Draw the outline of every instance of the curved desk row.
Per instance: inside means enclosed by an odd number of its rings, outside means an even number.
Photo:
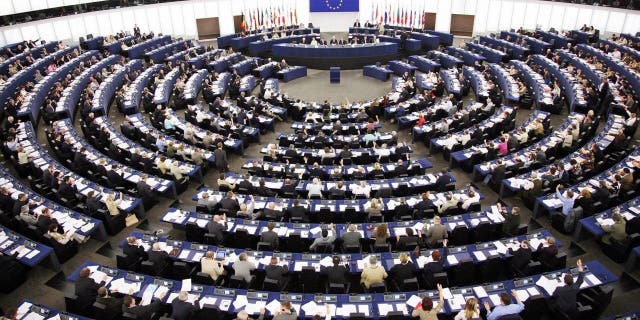
[[[435,290],[389,294],[380,293],[351,295],[347,294],[322,294],[284,293],[265,291],[250,291],[239,289],[219,288],[212,286],[193,285],[189,291],[196,306],[210,308],[214,306],[224,313],[234,314],[243,310],[250,314],[258,314],[261,308],[265,308],[270,315],[279,310],[280,301],[290,301],[300,316],[310,317],[325,310],[324,304],[332,305],[331,315],[340,318],[349,318],[358,311],[367,318],[377,318],[394,314],[409,315],[411,308],[415,307],[423,296],[428,296],[437,301],[438,294]],[[445,314],[453,314],[464,308],[464,304],[455,301],[464,300],[464,296],[472,296],[494,305],[493,301],[499,301],[498,294],[516,289],[522,297],[532,295],[540,295],[549,299],[563,275],[576,270],[563,269],[554,272],[513,280],[502,281],[480,286],[470,286],[452,289],[446,288],[443,293],[446,303],[442,311]],[[182,288],[181,281],[158,278],[100,265],[93,262],[85,262],[68,277],[68,281],[74,282],[78,279],[80,271],[87,266],[92,272],[91,278],[99,279],[106,275],[109,282],[106,288],[127,294],[130,289],[133,297],[154,296],[161,292],[167,292],[164,302],[168,303],[177,297]],[[618,281],[618,277],[597,261],[585,262],[586,274],[583,289],[610,284]]]
[[[304,65],[308,67],[327,69],[332,66],[339,66],[343,68],[360,68],[365,65],[390,60],[396,56],[398,51],[398,43],[383,42],[376,44],[352,45],[305,45],[283,44],[277,44],[272,47],[272,52],[274,56],[287,59],[290,64],[299,65]]]

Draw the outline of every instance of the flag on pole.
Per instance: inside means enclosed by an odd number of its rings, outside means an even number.
[[[296,7],[294,11],[295,23],[298,24],[298,20],[297,7]]]
[[[245,32],[247,29],[247,22],[245,18],[244,12],[242,12],[242,18],[241,27],[240,25],[242,32]]]

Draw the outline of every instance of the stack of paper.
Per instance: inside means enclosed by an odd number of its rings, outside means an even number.
[[[543,276],[541,276],[539,280],[535,284],[541,287],[550,295],[554,293],[556,288],[560,285],[557,281],[548,279],[547,277]]]
[[[481,298],[480,299],[484,298],[488,296],[485,289],[481,286],[477,286],[473,288],[474,293],[476,294],[477,298]]]

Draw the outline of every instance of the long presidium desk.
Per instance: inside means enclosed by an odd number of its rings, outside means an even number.
[[[85,262],[68,277],[68,281],[75,282],[81,270],[86,267],[91,271],[90,278],[100,281],[106,277],[106,287],[110,290],[127,294],[143,299],[143,305],[150,303],[152,298],[162,296],[163,303],[169,303],[178,296],[179,291],[189,291],[189,301],[202,309],[205,305],[216,306],[224,313],[233,314],[244,310],[250,314],[258,314],[261,308],[265,308],[270,315],[279,310],[280,301],[290,301],[300,316],[308,317],[325,312],[325,304],[329,305],[330,314],[338,318],[349,318],[352,313],[360,312],[369,318],[385,317],[390,312],[400,312],[404,315],[408,315],[411,309],[415,307],[422,297],[427,296],[437,299],[438,293],[434,290],[391,293],[359,294],[322,294],[284,293],[265,291],[251,291],[193,284],[188,281],[164,279],[100,265],[93,262]],[[499,301],[499,294],[506,291],[517,290],[519,296],[526,302],[530,296],[541,295],[548,298],[560,286],[564,274],[569,272],[576,277],[576,269],[562,269],[557,271],[518,279],[492,283],[484,285],[443,289],[443,296],[447,301],[441,312],[445,314],[455,314],[464,307],[465,297],[471,296],[489,302],[492,307]],[[585,279],[581,289],[606,285],[619,281],[617,277],[596,260],[585,263]]]
[[[287,59],[289,64],[298,65],[302,65],[314,68],[327,69],[332,66],[337,66],[346,69],[350,69],[360,68],[366,65],[378,62],[384,62],[396,58],[398,51],[398,43],[382,42],[377,44],[345,45],[317,45],[275,44],[272,48],[273,55],[279,58]]]

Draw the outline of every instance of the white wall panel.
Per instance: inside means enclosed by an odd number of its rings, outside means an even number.
[[[595,28],[601,30],[606,30],[607,23],[609,14],[609,10],[599,9],[594,9],[592,18],[591,23],[594,27]]]
[[[85,34],[91,34],[95,36],[96,36],[100,35],[100,31],[95,13],[93,13],[89,14],[83,15],[83,20],[85,28]]]
[[[476,12],[474,20],[474,27],[473,29],[475,33],[485,33],[487,28],[487,21],[489,13],[489,7],[490,3],[489,0],[478,0],[476,7]]]
[[[625,20],[625,24],[622,32],[627,33],[635,34],[635,33],[640,31],[640,14],[627,14],[627,16]]]
[[[513,12],[513,2],[508,0],[506,1],[502,1],[501,4],[500,13],[499,30],[496,30],[496,31],[509,29],[511,27],[511,23]]]
[[[486,32],[494,32],[499,30],[500,16],[501,4],[503,3],[499,0],[489,0],[489,8],[487,16]]]
[[[165,6],[158,6],[158,16],[161,27],[160,29],[163,34],[167,34],[171,35],[174,31],[173,30],[172,15],[169,9],[169,7]]]
[[[72,38],[75,42],[76,41],[80,38],[78,37],[85,37],[86,39],[86,35],[92,32],[87,32],[85,28],[84,18],[80,17],[75,17],[72,19],[68,19],[71,32]],[[99,35],[94,33],[94,37]]]
[[[548,28],[552,27],[558,30],[562,30],[562,23],[564,15],[565,7],[564,5],[560,4],[554,4],[553,6],[552,4],[552,9]]]
[[[197,38],[197,27],[194,12],[194,5],[190,4],[186,4],[181,6],[183,20],[184,22],[184,33],[187,38]]]
[[[564,30],[574,29],[586,24],[601,30],[602,34],[625,32],[634,33],[640,30],[640,12],[628,10],[533,0],[359,0],[360,12],[341,15],[314,15],[313,22],[324,31],[345,31],[358,15],[363,22],[371,19],[377,4],[380,11],[387,10],[389,3],[394,13],[398,6],[418,12],[437,12],[436,31],[450,32],[451,14],[475,14],[474,33],[479,34],[522,27],[532,30],[538,26],[545,30],[551,27]],[[222,34],[233,33],[233,16],[243,13],[247,14],[253,9],[274,7],[288,12],[289,7],[297,9],[299,23],[306,23],[310,21],[309,2],[305,0],[194,0],[180,3],[165,3],[117,9],[30,22],[19,25],[0,28],[0,43],[9,43],[21,40],[28,35],[49,40],[78,38],[89,33],[96,35],[107,35],[124,30],[132,30],[134,24],[138,24],[143,32],[152,31],[195,39],[197,31],[195,19],[218,16]],[[0,0],[0,14],[9,14],[14,11],[14,6],[19,10],[49,7],[97,0]]]
[[[218,1],[218,9],[219,17],[220,31],[221,35],[231,34],[235,32],[234,27],[232,10],[231,1],[227,0]]]
[[[579,13],[579,9],[577,7],[571,6],[566,6],[565,8],[564,17],[562,23],[562,29],[567,30],[572,30],[577,28],[579,29],[581,25],[577,25],[577,18]]]
[[[624,13],[613,11],[612,10],[609,14],[608,23],[606,29],[609,32],[618,33],[622,32],[625,23],[625,19],[626,15]],[[635,32],[640,31],[639,29]]]
[[[18,27],[13,26],[8,28],[4,29],[4,35],[7,43],[10,44],[21,42],[26,39],[24,38],[23,38],[19,27]]]
[[[456,14],[464,14],[464,9],[466,0],[459,0],[455,1],[449,1],[451,5],[451,13]]]
[[[67,40],[71,39],[71,33],[70,31],[68,22],[64,20],[58,20],[53,22],[54,31],[55,31],[57,39],[60,40]]]
[[[474,15],[475,14],[477,9],[477,5],[478,1],[474,0],[466,0],[465,3],[465,7],[464,14]]]
[[[147,33],[151,30],[150,29],[147,17],[146,10],[143,8],[138,8],[134,10],[135,22],[140,29],[142,33]]]
[[[47,4],[49,8],[59,7],[60,6],[64,6],[64,1],[62,0],[47,0]]]
[[[148,29],[150,31],[154,31],[157,35],[157,33],[161,32],[162,28],[161,27],[162,23],[160,19],[159,18],[159,13],[156,6],[152,6],[147,8],[146,8],[145,12],[147,17]]]
[[[577,15],[576,25],[581,27],[585,24],[588,26],[592,25],[591,24],[591,20],[593,11],[591,8],[587,7],[580,7],[578,11],[578,17]]]
[[[538,24],[538,19],[537,18],[539,10],[539,4],[534,2],[526,2],[526,12],[522,26],[523,28],[530,29],[535,29],[537,24]],[[518,29],[518,27],[515,28]]]
[[[25,26],[21,27],[21,31],[23,39],[32,39],[34,40],[39,38],[38,32],[36,26],[34,25],[27,25],[29,26]]]
[[[31,10],[35,11],[36,10],[48,9],[48,5],[46,0],[22,0],[26,2],[28,1],[30,4]]]
[[[1,31],[0,33],[0,45],[3,46],[8,44],[5,39],[4,36],[4,35]]]
[[[451,6],[452,2],[448,0],[438,0],[438,9],[435,24],[435,30],[442,32],[450,32],[451,16]]]
[[[184,36],[185,34],[185,22],[181,13],[181,6],[179,5],[174,5],[169,8],[170,10],[171,22],[173,31],[172,34],[178,36]]]
[[[31,11],[31,7],[29,1],[21,0],[12,0],[14,11],[16,13],[26,12]],[[2,0],[5,1],[9,1],[7,0]]]
[[[548,4],[540,4],[539,7],[536,25],[543,29],[549,29],[550,25],[550,21],[553,8],[552,9],[552,5]]]
[[[220,17],[219,5],[216,2],[212,1],[208,1],[210,2],[205,2],[205,15],[202,17]]]
[[[94,36],[101,35],[107,35],[112,33],[111,23],[109,18],[109,14],[104,12],[100,12],[96,14],[96,19],[98,23],[98,27],[99,31],[96,35],[95,33]]]
[[[124,25],[122,15],[122,11],[118,10],[112,10],[109,14],[109,18],[110,20],[112,33],[117,33],[126,29]],[[102,34],[105,35],[109,35],[107,34]]]
[[[0,15],[7,15],[12,14],[15,12],[12,2],[10,1],[4,0],[6,1],[0,1]]]
[[[135,16],[134,12],[131,10],[124,10],[126,11],[122,11],[122,21],[123,29],[126,30],[133,32],[132,31],[136,23]]]
[[[47,22],[43,23],[39,23],[37,26],[38,31],[39,35],[40,38],[48,41],[57,39],[56,35],[54,31],[53,24],[50,22]]]
[[[526,3],[524,2],[513,2],[513,11],[510,24],[509,29],[513,28],[516,29],[522,26],[523,26],[526,12]]]
[[[437,1],[431,0],[424,0],[422,1],[425,7],[425,11],[428,12],[437,12],[437,7],[438,5]]]

